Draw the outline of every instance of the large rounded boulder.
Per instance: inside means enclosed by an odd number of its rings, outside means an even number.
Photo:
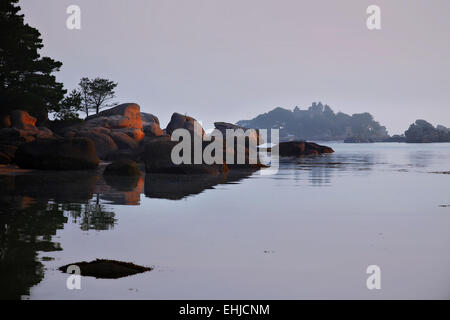
[[[188,130],[191,134],[191,135],[195,134],[201,137],[205,137],[205,132],[204,130],[198,121],[192,117],[185,115],[180,114],[175,112],[172,116],[170,121],[166,129],[166,132],[171,135],[176,129],[184,129]]]
[[[66,128],[63,133],[65,137],[85,137],[91,139],[94,143],[98,157],[104,160],[119,159],[117,158],[130,157],[135,158],[138,149],[141,142],[145,137],[139,104],[131,103],[126,103],[101,112],[98,114],[88,117],[83,123]]]
[[[28,112],[20,110],[15,110],[11,112],[10,116],[11,126],[18,129],[25,130],[37,130],[36,125],[37,119],[28,114]]]
[[[119,130],[115,130],[110,133],[110,136],[116,144],[120,150],[129,149],[134,149],[138,147],[138,141],[137,141],[125,132]]]
[[[194,152],[191,153],[191,158],[190,163],[175,164],[172,158],[172,150],[179,142],[163,139],[154,139],[146,143],[143,158],[145,165],[146,173],[156,173],[179,174],[217,174],[227,172],[228,169],[226,164],[206,164],[203,162],[198,164],[194,164]]]
[[[98,113],[98,114],[90,116],[86,119],[88,122],[91,121],[96,124],[103,124],[100,126],[108,126],[111,128],[133,128],[142,129],[143,128],[141,115],[140,110],[140,105],[133,103],[125,103]]]
[[[94,130],[92,131],[80,131],[75,137],[81,137],[90,139],[94,144],[96,152],[99,158],[103,159],[112,153],[119,149],[117,145],[111,137],[107,134],[103,133]]]
[[[36,127],[35,125],[37,120],[25,111],[19,110],[14,110],[9,114],[2,117],[2,122],[0,132],[0,163],[5,164],[13,163],[15,160],[15,152],[20,145],[33,141],[36,139],[49,139],[54,138],[53,132],[47,128],[43,127]]]
[[[160,128],[160,123],[158,118],[152,114],[146,113],[142,113],[141,111],[141,116],[143,124],[143,130],[145,134],[145,136],[150,137],[157,137],[162,136],[164,135],[164,131]]]
[[[53,170],[78,170],[93,169],[97,167],[99,163],[99,159],[96,154],[94,144],[90,139],[82,138],[61,138],[57,139],[40,139],[21,145],[17,150],[15,155],[17,164],[22,168],[30,169]]]
[[[256,129],[250,129],[233,124],[224,122],[215,122],[214,124],[216,129],[220,131],[222,134],[225,141],[226,137],[227,130],[232,130],[235,132],[239,132],[239,130],[241,130],[245,133],[250,133],[246,137],[246,139],[248,139],[252,141],[256,146],[264,143],[264,139],[260,136],[259,131]]]

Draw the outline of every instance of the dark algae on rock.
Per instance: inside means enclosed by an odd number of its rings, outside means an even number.
[[[69,266],[79,266],[82,276],[88,276],[97,278],[102,279],[117,279],[153,270],[153,268],[136,265],[132,263],[128,262],[124,262],[112,260],[102,259],[96,259],[95,261],[87,262],[86,261],[74,263],[60,267],[59,270],[66,273]]]

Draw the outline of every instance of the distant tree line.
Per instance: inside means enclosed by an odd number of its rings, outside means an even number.
[[[389,136],[386,128],[373,119],[371,114],[365,113],[349,115],[341,112],[335,113],[328,105],[320,103],[313,103],[308,109],[302,110],[297,107],[293,110],[280,108],[276,108],[268,113],[262,114],[251,120],[243,120],[236,123],[244,127],[260,129],[267,129],[276,128],[280,129],[280,137],[284,140],[294,139],[327,140],[343,140],[349,137],[360,137],[366,139],[371,139],[380,140]]]

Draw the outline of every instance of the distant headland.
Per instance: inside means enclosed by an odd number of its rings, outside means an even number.
[[[369,112],[350,115],[342,112],[335,113],[329,105],[325,104],[313,102],[311,106],[303,110],[298,107],[291,110],[278,107],[266,113],[260,115],[250,120],[242,120],[237,122],[237,125],[244,127],[258,129],[280,129],[280,141],[306,140],[325,141],[337,141],[342,140],[348,143],[396,142],[419,143],[444,142],[450,142],[450,129],[440,125],[436,127],[424,120],[417,120],[404,134],[390,136],[385,126],[374,120],[373,116]]]

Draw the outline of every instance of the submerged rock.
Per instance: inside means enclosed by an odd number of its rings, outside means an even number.
[[[66,139],[61,138],[57,139],[39,139],[32,142],[21,145],[17,150],[15,155],[17,164],[22,168],[29,169],[54,170],[78,170],[93,169],[98,166],[99,160],[95,152],[94,144],[91,140],[83,138],[72,138]]]
[[[279,149],[279,155],[282,157],[298,156],[311,155],[317,155],[327,153],[333,153],[334,151],[332,148],[314,143],[302,141],[293,141],[291,142],[283,142],[278,145]]]
[[[98,259],[90,262],[80,262],[74,263],[60,267],[59,270],[63,272],[67,273],[69,266],[79,266],[82,276],[88,276],[103,279],[116,279],[153,270],[153,268],[149,267],[140,266],[133,263],[102,259]]]

